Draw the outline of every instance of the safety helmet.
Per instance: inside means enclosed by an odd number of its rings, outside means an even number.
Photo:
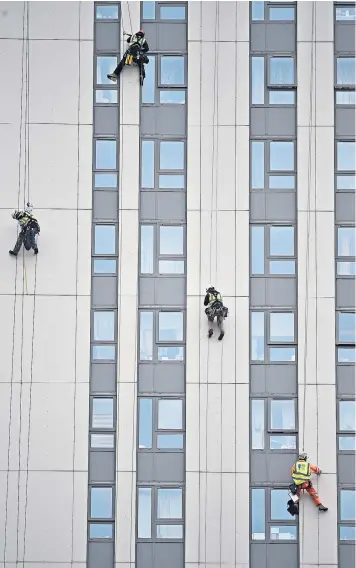
[[[145,36],[145,32],[142,30],[140,30],[135,34],[140,37],[144,37]]]
[[[305,462],[308,458],[308,455],[304,452],[303,452],[299,454],[298,459],[301,460],[305,460]]]
[[[26,206],[26,211],[25,209],[26,213],[27,213],[31,214],[33,210],[33,206],[29,201]]]
[[[12,213],[12,217],[13,219],[16,218],[17,214],[18,214],[18,210],[16,210]]]
[[[212,286],[210,286],[210,287],[206,289],[206,293],[210,293],[215,292],[215,288]]]

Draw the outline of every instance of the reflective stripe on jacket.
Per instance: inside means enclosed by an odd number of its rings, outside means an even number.
[[[222,297],[220,293],[216,293],[218,294],[209,294],[209,305],[212,305],[215,301],[219,301],[222,302]]]
[[[131,47],[134,45],[139,45],[141,49],[145,41],[145,38],[143,37],[139,37],[135,34],[133,35],[132,35],[129,42],[129,46]]]
[[[297,460],[293,465],[291,469],[291,475],[295,484],[299,485],[306,482],[310,480],[312,473],[319,474],[320,470],[318,467],[303,460]]]

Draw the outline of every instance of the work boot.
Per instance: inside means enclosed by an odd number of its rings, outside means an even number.
[[[117,75],[114,73],[110,73],[112,74],[108,74],[107,77],[109,79],[114,82],[118,81],[117,80]]]
[[[34,250],[34,254],[37,255],[38,253],[38,247],[35,247]]]
[[[222,340],[225,334],[225,332],[223,331],[221,331],[219,336],[218,339],[219,341]]]
[[[10,249],[9,254],[13,256],[17,256],[17,252],[16,254],[12,249],[11,251]]]
[[[324,511],[324,512],[328,511],[328,508],[321,504],[319,504],[318,507],[319,511]]]
[[[211,338],[213,334],[213,330],[211,329],[209,329],[208,336],[208,338]]]

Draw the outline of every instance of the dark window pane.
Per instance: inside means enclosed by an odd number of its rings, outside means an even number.
[[[356,505],[355,490],[351,490],[342,489],[340,492],[340,521],[356,521],[355,513]]]
[[[272,85],[294,85],[294,59],[290,57],[272,57],[269,62],[270,64],[270,72],[269,83]]]
[[[265,540],[265,489],[260,488],[256,489],[252,489],[252,508],[251,512],[252,520],[252,540]]]
[[[296,351],[294,347],[293,348],[279,347],[271,347],[269,350],[269,357],[271,362],[294,362],[295,360]]]
[[[184,181],[184,175],[171,175],[161,174],[163,175],[159,175],[159,188],[162,189],[184,189],[185,184]]]
[[[107,524],[97,523],[99,524],[90,523],[89,530],[89,538],[92,539],[112,539],[113,537],[113,525],[111,524]]]
[[[272,21],[293,21],[295,18],[295,11],[294,7],[270,7],[269,14],[269,19]]]
[[[342,312],[338,314],[338,341],[341,343],[356,343],[356,326],[355,313],[349,312]]]
[[[141,167],[141,187],[145,188],[154,189],[154,176],[155,166],[154,162],[155,156],[155,150],[154,141],[142,141],[142,147],[141,158],[142,162]]]
[[[162,85],[184,85],[185,79],[185,70],[184,57],[180,56],[162,56],[161,59],[161,81],[160,81]]]
[[[149,56],[149,64],[145,66],[145,70],[146,76],[142,88],[142,103],[155,103],[155,88],[156,78],[155,80],[156,74],[156,56]]]
[[[138,538],[151,538],[151,517],[152,509],[151,488],[142,488],[142,487],[138,489]]]
[[[275,141],[270,142],[270,171],[285,171],[294,170],[294,141],[280,141],[282,142]]]
[[[356,146],[355,142],[352,141],[348,142],[337,142],[337,171],[354,171],[356,167]]]
[[[253,275],[263,275],[265,270],[264,264],[265,260],[264,234],[264,227],[258,226],[251,226],[251,250],[252,256],[251,267]]]
[[[269,188],[272,189],[280,189],[291,190],[295,189],[295,176],[282,176],[284,175],[276,176],[270,175],[269,178]]]
[[[288,490],[271,490],[271,520],[289,520],[290,516],[286,508],[286,504],[289,499],[288,494]]]
[[[265,171],[264,150],[264,142],[253,141],[251,144],[252,156],[252,189],[264,189],[264,175]]]
[[[112,508],[112,487],[91,487],[91,518],[111,518],[113,513]]]
[[[355,451],[356,449],[356,440],[355,436],[339,436],[338,441],[339,441],[338,446],[339,451]]]
[[[184,347],[174,346],[169,346],[165,347],[159,346],[157,351],[158,353],[158,360],[161,361],[183,361],[184,359]]]
[[[182,434],[159,434],[157,437],[157,449],[183,449],[184,445],[184,438]]]
[[[251,65],[252,79],[252,99],[251,97],[252,104],[264,104],[265,78],[264,61],[264,57],[252,57]]]
[[[182,489],[178,488],[166,489],[160,489],[160,487],[157,491],[157,518],[162,519],[182,519]]]
[[[114,400],[111,398],[94,398],[92,402],[92,429],[112,429],[114,426]]]
[[[338,257],[354,257],[356,253],[356,231],[355,227],[338,227]]]
[[[95,259],[94,262],[94,274],[115,274],[116,272],[116,260],[110,259]]]
[[[270,90],[269,93],[269,104],[284,105],[291,105],[295,104],[295,92],[293,91],[282,91]]]
[[[102,103],[111,104],[116,104],[118,101],[118,90],[96,90],[95,94],[96,98],[95,97],[96,103],[97,103],[104,104]]]
[[[176,91],[172,90],[161,90],[160,93],[160,103],[163,104],[185,104],[185,91],[181,90]]]
[[[161,6],[160,9],[160,19],[163,20],[185,20],[185,6]]]
[[[340,431],[346,431],[354,432],[356,429],[356,404],[354,400],[346,400],[348,401],[342,400],[344,401],[339,401],[339,425]]]
[[[273,450],[285,450],[296,449],[296,436],[271,435],[270,438],[270,449]]]
[[[295,405],[294,400],[272,400],[270,404],[270,411],[271,415],[270,420],[270,425],[272,430],[295,430]]]
[[[114,341],[115,337],[115,313],[112,311],[95,311],[94,314],[93,337],[94,341]]]
[[[116,188],[117,186],[117,174],[112,174],[96,173],[95,176],[95,188]]]
[[[356,66],[356,61],[355,57],[337,57],[337,85],[355,85],[355,80],[356,72],[355,74]]]
[[[182,400],[175,399],[171,400],[166,399],[164,400],[158,400],[158,428],[164,430],[178,430],[182,429],[183,423],[183,405]]]
[[[356,19],[355,8],[354,6],[350,5],[351,6],[340,7],[336,8],[336,20],[339,21],[353,21]]]
[[[295,261],[291,261],[279,260],[277,261],[270,261],[269,264],[269,271],[271,275],[294,275],[295,273]]]
[[[94,345],[92,348],[92,356],[93,360],[115,360],[115,346],[111,345]]]
[[[270,255],[275,256],[294,256],[294,227],[279,226],[270,227]]]
[[[151,361],[153,357],[153,312],[142,311],[140,314],[140,361]]]
[[[264,19],[264,1],[256,1],[252,0],[251,4],[252,12],[252,20],[255,21],[263,21]]]
[[[251,361],[264,361],[265,330],[264,325],[264,312],[251,312]]]
[[[140,398],[139,401],[139,449],[152,449],[153,424],[153,413],[152,415],[153,409],[152,399],[146,398]]]
[[[117,158],[116,153],[117,153],[115,140],[96,140],[96,169],[103,170],[115,170],[117,166]]]
[[[142,18],[145,19],[155,19],[155,1],[143,1],[142,4]]]
[[[96,8],[96,19],[118,19],[119,17],[119,10],[117,5],[111,4],[113,5],[97,5]]]
[[[112,73],[115,69],[117,65],[117,56],[97,56],[97,74],[96,79],[98,85],[105,84],[113,84],[107,77],[108,74]]]
[[[291,526],[284,525],[280,526],[270,526],[270,539],[273,541],[295,541],[297,538],[297,527],[292,525]]]
[[[159,341],[171,342],[178,341],[183,341],[183,312],[159,312]]]
[[[176,141],[165,141],[160,143],[160,170],[184,170],[184,142]]]
[[[270,315],[270,341],[277,342],[277,343],[294,342],[295,338],[294,322],[295,320],[294,313],[271,312]]]
[[[338,362],[341,363],[356,363],[356,351],[355,347],[339,347],[338,350]]]
[[[264,400],[253,399],[251,405],[251,410],[252,414],[251,419],[252,441],[252,450],[263,450],[265,446],[265,404]]]

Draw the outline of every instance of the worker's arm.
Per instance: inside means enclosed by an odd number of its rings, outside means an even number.
[[[209,294],[206,294],[204,301],[204,306],[207,306],[209,303]]]
[[[127,43],[130,43],[131,41],[132,35],[128,35],[127,39]]]
[[[310,464],[310,469],[312,473],[319,475],[321,472],[320,468],[312,464]]]
[[[295,464],[293,464],[293,465],[290,472],[290,476],[294,476],[293,475],[295,471]]]
[[[145,54],[146,53],[149,51],[149,46],[147,41],[145,40],[142,46],[142,50]]]

